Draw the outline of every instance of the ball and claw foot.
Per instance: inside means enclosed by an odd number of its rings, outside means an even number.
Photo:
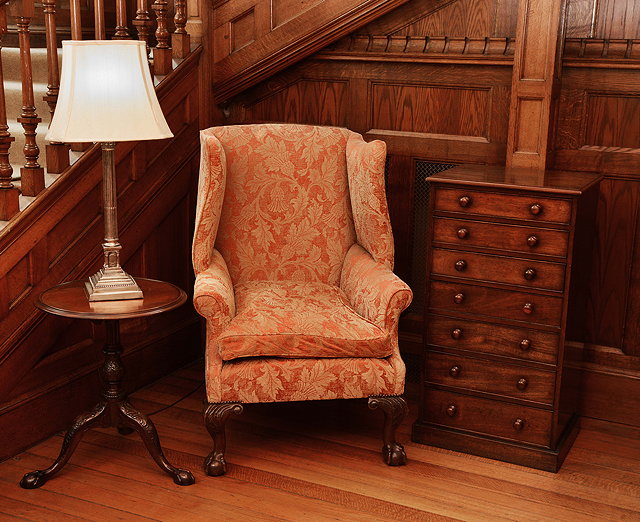
[[[207,458],[205,462],[205,473],[209,476],[220,476],[226,474],[226,462],[223,455],[215,452],[212,452]]]
[[[179,469],[173,478],[175,484],[185,486],[191,485],[195,483],[195,479],[191,472],[186,470]]]
[[[407,457],[404,449],[402,445],[398,443],[394,443],[391,445],[385,445],[382,450],[383,459],[387,465],[392,466],[398,466],[405,465],[407,461]]]
[[[47,480],[47,476],[40,470],[31,472],[25,474],[19,483],[22,488],[27,489],[35,489],[45,484]]]

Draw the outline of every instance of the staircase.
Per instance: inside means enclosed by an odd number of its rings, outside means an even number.
[[[2,49],[2,63],[4,75],[4,84],[7,115],[7,121],[10,133],[15,139],[10,148],[10,162],[13,168],[14,185],[20,189],[20,169],[25,163],[23,151],[25,140],[23,126],[16,121],[20,116],[22,108],[22,90],[20,60],[20,49],[9,47]],[[35,104],[38,116],[43,119],[37,128],[37,143],[40,150],[40,155],[38,161],[45,169],[45,187],[49,187],[60,175],[46,172],[46,146],[45,137],[50,120],[50,113],[48,104],[43,100],[47,90],[47,56],[45,48],[31,48],[33,79],[33,87]],[[37,198],[35,197],[20,195],[20,211],[24,209]],[[70,159],[73,164],[83,153],[75,152],[70,152]],[[9,221],[0,221],[0,232]],[[59,49],[59,58],[61,64],[61,49]]]

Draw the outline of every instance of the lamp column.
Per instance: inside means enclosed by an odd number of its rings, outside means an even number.
[[[86,284],[86,290],[90,301],[98,301],[143,298],[142,292],[133,278],[123,270],[120,264],[120,253],[121,247],[118,236],[116,183],[114,154],[115,148],[115,142],[101,142],[103,170],[103,203],[104,225],[104,240],[102,245],[104,254],[104,264],[100,271],[93,275]]]

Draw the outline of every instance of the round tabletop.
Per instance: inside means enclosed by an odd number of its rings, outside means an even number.
[[[97,320],[114,320],[141,317],[157,314],[177,308],[186,302],[187,297],[185,292],[171,283],[142,278],[134,278],[144,294],[142,299],[133,299],[90,302],[85,291],[85,281],[73,281],[61,284],[47,290],[39,296],[36,306],[46,312],[59,316]]]

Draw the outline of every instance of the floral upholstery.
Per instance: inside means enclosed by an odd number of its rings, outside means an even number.
[[[193,260],[196,276],[194,305],[207,322],[207,394],[209,402],[265,402],[365,397],[375,395],[397,395],[403,393],[405,369],[398,350],[397,329],[399,314],[411,303],[411,291],[393,272],[393,242],[384,189],[384,142],[365,143],[361,136],[345,129],[299,125],[263,124],[211,128],[201,132],[202,149]]]
[[[224,362],[243,357],[263,356],[293,358],[328,357],[368,357],[383,358],[391,355],[388,332],[361,316],[352,309],[343,291],[337,286],[314,282],[280,281],[252,281],[236,285],[235,292],[237,307],[236,315],[218,337],[217,348]]]

